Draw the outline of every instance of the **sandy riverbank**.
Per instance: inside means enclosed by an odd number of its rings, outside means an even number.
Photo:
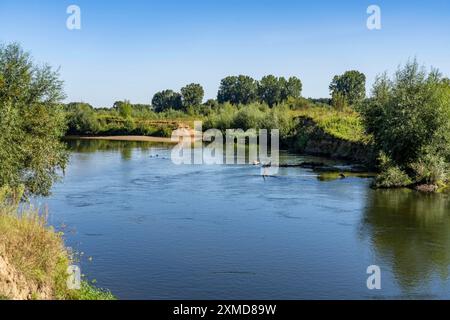
[[[71,140],[75,139],[84,140],[100,140],[121,141],[133,141],[148,142],[169,143],[175,143],[170,139],[172,138],[162,137],[140,136],[107,136],[89,137],[69,136],[65,138]]]

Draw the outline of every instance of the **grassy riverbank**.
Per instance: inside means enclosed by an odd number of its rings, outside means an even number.
[[[67,270],[71,262],[70,256],[64,245],[62,234],[55,232],[53,228],[47,226],[45,216],[41,215],[34,209],[18,210],[13,206],[2,205],[0,209],[0,298],[18,300],[114,300],[112,293],[95,288],[88,281],[83,281],[81,290],[69,290],[66,283],[68,277]]]
[[[195,113],[186,113],[171,111],[160,113],[149,111],[145,113],[134,113],[126,118],[121,117],[117,110],[94,109],[86,105],[79,105],[66,108],[70,125],[67,137],[76,136],[99,139],[135,141],[137,139],[144,141],[162,138],[170,138],[172,131],[178,128],[192,128],[195,121],[201,121],[204,129],[216,128],[224,131],[228,129],[271,129],[276,128],[280,130],[282,142],[289,148],[289,139],[297,133],[298,118],[303,117],[313,120],[321,128],[333,137],[352,142],[370,141],[370,137],[366,134],[359,113],[349,108],[342,110],[337,110],[328,105],[321,103],[315,103],[307,99],[300,98],[292,99],[288,102],[279,104],[271,108],[267,105],[262,103],[254,103],[236,106],[226,103]],[[139,137],[149,137],[147,140]]]

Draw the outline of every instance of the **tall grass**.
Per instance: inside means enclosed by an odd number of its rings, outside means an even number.
[[[30,206],[19,208],[18,203],[10,196],[11,192],[7,192],[8,188],[2,187],[0,191],[0,256],[7,259],[14,269],[28,283],[29,287],[48,288],[51,292],[51,299],[83,300],[88,299],[113,299],[112,295],[108,292],[97,289],[84,282],[80,291],[69,290],[66,283],[67,277],[67,271],[70,261],[69,255],[64,245],[62,233],[58,233],[51,227],[47,226],[46,214],[41,214]],[[0,291],[0,295],[4,298],[15,298],[6,296]],[[39,299],[38,295],[33,297]]]
[[[327,133],[337,138],[353,142],[359,142],[368,143],[372,140],[371,136],[366,134],[363,122],[359,113],[351,109],[337,110],[330,107],[324,107],[311,107],[294,110],[291,111],[293,117],[304,117],[309,118],[315,122],[319,127]]]

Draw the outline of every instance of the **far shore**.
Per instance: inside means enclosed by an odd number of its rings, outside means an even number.
[[[68,136],[64,139],[73,140],[77,139],[82,140],[98,140],[121,141],[130,141],[147,142],[170,143],[176,144],[175,143],[177,142],[173,142],[170,138],[164,137],[142,136]]]

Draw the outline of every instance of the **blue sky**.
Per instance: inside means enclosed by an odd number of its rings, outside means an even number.
[[[285,76],[295,75],[302,79],[304,86],[303,95],[307,97],[328,97],[328,86],[333,76],[350,69],[358,69],[367,75],[369,88],[377,74],[385,71],[394,72],[398,65],[414,57],[427,66],[438,67],[445,75],[450,75],[450,0],[411,1],[349,0],[344,1],[242,0],[167,0],[163,1],[123,0],[22,1],[18,0],[0,0],[0,42],[18,41],[39,62],[47,62],[56,67],[60,67],[69,101],[85,101],[97,106],[111,106],[114,101],[128,99],[135,103],[149,103],[155,92],[167,88],[178,90],[185,84],[195,82],[204,85],[207,98],[215,98],[220,80],[227,75],[244,74],[259,78],[266,74]],[[371,31],[366,28],[367,7],[372,4],[380,5],[382,12],[382,30]],[[67,6],[75,4],[81,8],[82,30],[70,31],[66,28]]]

